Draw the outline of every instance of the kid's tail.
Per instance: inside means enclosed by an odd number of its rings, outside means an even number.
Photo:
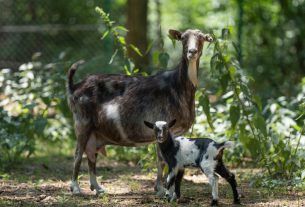
[[[218,145],[218,151],[219,151],[225,148],[232,148],[234,146],[234,142],[232,141],[226,141],[224,142],[223,142],[219,144]]]

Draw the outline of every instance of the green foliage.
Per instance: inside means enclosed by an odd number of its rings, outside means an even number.
[[[43,64],[35,59],[33,61],[20,66],[19,71],[15,72],[8,70],[1,70],[0,79],[1,90],[2,94],[1,99],[1,134],[0,138],[1,164],[5,165],[4,161],[15,162],[23,155],[29,156],[35,151],[37,140],[54,142],[66,140],[71,134],[71,118],[65,98],[65,69],[68,66],[63,62],[48,64]]]
[[[102,8],[98,7],[96,7],[96,12],[100,15],[103,22],[106,27],[106,32],[105,30],[102,36],[102,39],[105,39],[110,33],[114,41],[116,48],[117,48],[113,54],[108,64],[112,64],[113,60],[119,52],[119,57],[124,61],[121,61],[122,67],[123,65],[124,70],[127,75],[131,75],[138,72],[138,71],[139,70],[134,67],[134,63],[132,61],[128,56],[127,52],[127,48],[129,47],[135,51],[139,56],[142,56],[142,54],[138,48],[132,44],[128,44],[127,45],[125,36],[120,32],[128,32],[128,31],[125,27],[121,26],[114,26],[115,22],[110,19],[110,15],[105,12]]]
[[[254,95],[252,91],[249,87],[249,83],[254,82],[252,78],[244,74],[236,58],[236,48],[227,36],[223,36],[215,41],[214,54],[211,59],[211,66],[214,78],[220,81],[218,92],[221,96],[215,102],[211,104],[207,95],[202,95],[201,101],[199,98],[199,112],[202,108],[206,116],[204,120],[199,121],[195,127],[195,133],[200,136],[206,135],[210,130],[201,126],[206,122],[217,130],[212,130],[216,139],[232,139],[241,143],[236,145],[235,154],[230,154],[232,162],[241,161],[240,157],[250,156],[261,168],[267,170],[265,176],[271,180],[284,179],[286,184],[297,185],[301,184],[304,180],[304,171],[301,166],[305,165],[304,152],[304,147],[299,148],[301,139],[304,133],[304,123],[301,121],[304,111],[297,110],[298,106],[303,106],[304,100],[299,97],[304,97],[304,89],[297,96],[300,101],[296,101],[295,97],[290,103],[285,97],[279,97],[278,100],[272,100],[263,108],[259,97]],[[211,117],[217,117],[212,124]],[[298,122],[295,121],[297,117],[300,117]],[[229,34],[225,30],[222,34]]]

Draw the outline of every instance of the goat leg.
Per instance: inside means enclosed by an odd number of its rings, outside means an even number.
[[[224,161],[220,160],[217,165],[215,169],[216,174],[217,173],[225,179],[230,185],[232,189],[233,193],[234,200],[234,204],[238,204],[242,203],[240,201],[239,195],[237,189],[237,183],[235,177],[235,175],[228,170],[223,163],[223,162]]]
[[[166,164],[163,159],[158,145],[157,146],[157,177],[156,182],[154,188],[154,189],[157,193],[157,196],[161,197],[164,196],[165,192],[165,190],[163,182],[163,174],[164,168]]]

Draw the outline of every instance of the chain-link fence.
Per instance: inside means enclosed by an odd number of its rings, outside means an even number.
[[[21,64],[32,60],[33,56],[37,57],[39,55],[42,60],[48,62],[52,62],[64,57],[69,60],[84,59],[96,60],[110,56],[112,51],[112,47],[111,40],[100,41],[102,26],[99,21],[99,18],[94,9],[102,1],[94,0],[86,0],[82,1],[74,0],[67,1],[53,0],[0,0],[0,8],[1,13],[0,18],[0,68],[10,68],[14,69],[18,68]],[[102,2],[104,8],[110,10],[114,3],[109,0]],[[119,13],[119,10],[113,11],[112,9],[111,13]],[[121,7],[116,5],[116,9]],[[122,12],[121,14],[116,16],[122,16]]]

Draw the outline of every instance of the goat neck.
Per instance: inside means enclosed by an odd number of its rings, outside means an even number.
[[[186,89],[194,93],[195,93],[196,89],[196,88],[198,85],[198,72],[199,62],[199,58],[197,59],[195,63],[188,61],[186,57],[183,57],[178,67],[179,67],[179,81],[182,83],[180,84],[186,88],[184,89]],[[195,64],[194,66],[190,64]],[[194,67],[196,68],[193,68]],[[191,70],[193,71],[190,71]]]
[[[169,152],[174,148],[175,144],[171,133],[168,133],[168,135],[167,139],[163,142],[162,143],[158,142],[157,142],[159,146],[163,156]]]

